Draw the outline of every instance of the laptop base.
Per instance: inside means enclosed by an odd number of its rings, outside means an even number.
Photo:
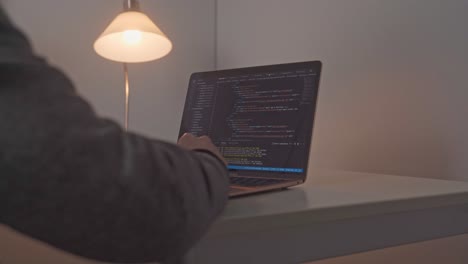
[[[249,187],[232,185],[230,186],[229,197],[231,198],[249,195],[261,193],[274,191],[287,189],[289,187],[295,186],[304,183],[304,181],[300,180],[299,181],[295,180],[293,181],[287,181],[281,184],[270,185],[264,186]]]

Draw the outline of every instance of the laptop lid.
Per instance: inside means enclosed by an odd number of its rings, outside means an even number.
[[[187,132],[199,136],[206,135],[210,137],[227,161],[229,170],[243,176],[249,176],[301,180],[306,178],[321,69],[321,61],[285,64],[195,73],[191,76],[183,114],[179,137]]]

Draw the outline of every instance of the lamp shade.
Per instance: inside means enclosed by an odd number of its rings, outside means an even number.
[[[151,20],[148,16],[143,13],[135,11],[127,11],[118,15],[95,42],[94,47],[95,51],[101,56],[107,59],[119,62],[130,63],[134,63],[145,62],[155,60],[165,56],[172,50],[172,43],[166,36]]]

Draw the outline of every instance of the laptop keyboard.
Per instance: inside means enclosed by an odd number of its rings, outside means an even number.
[[[231,185],[233,185],[245,187],[253,187],[271,185],[283,183],[285,182],[285,180],[277,179],[254,178],[246,177],[240,177],[232,176],[231,175],[230,180]]]

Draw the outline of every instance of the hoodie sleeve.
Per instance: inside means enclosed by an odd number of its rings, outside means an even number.
[[[115,122],[97,117],[88,103],[78,96],[72,84],[64,74],[34,55],[26,38],[10,23],[0,6],[0,119],[2,123],[0,130],[0,222],[18,231],[63,250],[85,257],[102,261],[125,263],[138,262],[168,261],[182,256],[199,240],[222,210],[227,200],[228,186],[227,171],[223,163],[210,153],[183,150],[176,145],[125,132]]]

